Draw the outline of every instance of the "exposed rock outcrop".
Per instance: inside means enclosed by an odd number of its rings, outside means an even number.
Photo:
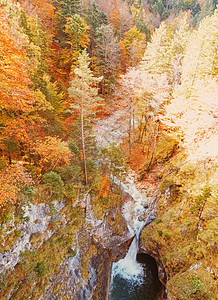
[[[159,296],[159,299],[167,299],[167,291],[166,287],[167,281],[167,277],[164,266],[160,258],[160,257],[159,253],[157,249],[153,249],[153,251],[150,250],[152,249],[146,249],[146,247],[144,245],[140,244],[139,247],[138,254],[144,253],[149,255],[155,259],[157,265],[158,271],[158,276],[159,280],[161,283],[163,287]]]

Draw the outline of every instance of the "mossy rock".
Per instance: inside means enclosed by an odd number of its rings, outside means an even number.
[[[113,213],[111,209],[107,217],[107,222],[110,226],[114,234],[116,234],[122,236],[127,230],[126,224],[125,224],[120,211],[118,210],[117,210],[114,212]]]
[[[85,282],[88,282],[89,274],[89,267],[92,257],[97,255],[97,249],[95,245],[94,244],[90,244],[89,248],[86,253],[82,256],[81,267],[82,267],[81,272],[82,277]]]

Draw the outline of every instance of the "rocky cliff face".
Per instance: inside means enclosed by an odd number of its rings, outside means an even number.
[[[105,214],[104,218],[101,221],[94,217],[94,213],[90,206],[90,196],[87,194],[86,220],[85,224],[79,231],[77,235],[76,251],[76,255],[67,259],[62,264],[58,274],[53,277],[51,285],[40,299],[61,299],[51,293],[56,285],[61,285],[60,292],[62,296],[67,295],[67,297],[75,300],[92,299],[107,299],[110,280],[111,266],[112,262],[123,258],[130,244],[133,237],[128,230],[125,220],[122,217],[119,226],[123,227],[122,235],[119,235],[114,232],[111,222],[116,222],[116,216],[120,214],[119,210],[115,208]]]
[[[217,209],[215,203],[217,196],[217,174],[214,170],[215,164],[213,161],[195,163],[187,162],[182,164],[176,156],[164,168],[169,172],[167,176],[162,178],[159,187],[161,195],[158,203],[156,220],[144,229],[141,235],[140,246],[140,251],[150,254],[156,259],[159,267],[159,276],[162,281],[166,282],[163,270],[165,270],[167,277],[167,289],[168,299],[172,300],[177,299],[181,300],[192,299],[216,299],[217,290],[216,279],[216,253],[217,245],[214,230],[217,221],[216,214]]]
[[[90,195],[85,195],[83,201],[81,199],[80,203],[86,203],[85,209],[78,206],[72,207],[62,201],[55,201],[49,205],[45,203],[38,204],[32,204],[23,207],[23,222],[17,225],[13,215],[9,223],[4,225],[5,230],[2,236],[2,244],[0,258],[1,262],[0,266],[1,270],[0,283],[1,291],[0,295],[6,299],[27,299],[30,297],[37,299],[62,299],[69,298],[77,300],[92,299],[107,299],[112,261],[116,261],[124,256],[133,236],[129,231],[125,220],[121,215],[120,209],[115,207],[105,213],[104,217],[100,220],[95,217],[92,208]],[[8,242],[11,235],[13,238],[13,242]],[[15,240],[14,232],[18,235]]]
[[[21,223],[16,226],[14,216],[11,216],[11,220],[8,224],[4,224],[5,231],[2,236],[2,251],[4,248],[4,253],[0,253],[0,273],[4,273],[9,269],[13,269],[20,260],[20,254],[26,250],[32,250],[35,248],[40,248],[41,244],[50,238],[54,232],[54,230],[50,230],[48,227],[51,222],[52,217],[49,214],[49,205],[44,203],[38,205],[30,204],[27,206],[23,206],[23,211],[25,222]],[[7,244],[8,236],[14,232],[18,234],[16,235],[21,235],[16,242],[12,242],[12,248]],[[54,201],[53,204],[57,214],[64,206],[63,202]],[[60,215],[59,215],[58,218],[65,217]]]

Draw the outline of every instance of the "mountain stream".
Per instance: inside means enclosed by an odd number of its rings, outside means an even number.
[[[122,209],[122,213],[127,222],[129,231],[135,236],[125,257],[119,261],[112,264],[111,277],[109,296],[109,300],[156,300],[158,296],[157,295],[161,288],[161,284],[158,278],[158,272],[156,262],[151,256],[144,254],[137,255],[138,251],[138,245],[140,233],[144,226],[148,225],[155,218],[153,204],[149,203],[143,192],[139,191],[135,183],[134,178],[130,173],[125,183],[121,183],[121,189],[125,192],[130,195],[132,200],[128,200],[124,205]],[[99,146],[107,146],[112,142],[117,142],[119,145],[123,138],[127,136],[127,131],[125,127],[126,113],[125,111],[116,111],[109,117],[103,120],[103,122],[97,125],[95,129],[97,139]],[[148,206],[153,208],[145,210]],[[139,217],[143,215],[143,219]],[[122,127],[120,124],[122,121]]]
[[[157,265],[154,259],[148,255],[142,254],[137,255],[138,251],[138,245],[140,233],[144,226],[150,223],[154,219],[153,212],[148,212],[145,218],[141,221],[140,215],[144,214],[147,200],[144,194],[138,190],[134,182],[133,178],[129,177],[126,184],[122,183],[121,186],[122,190],[131,195],[133,200],[130,200],[123,205],[123,214],[127,221],[128,225],[129,231],[135,234],[134,238],[125,257],[119,261],[112,264],[109,300],[155,300],[161,288],[161,284],[158,279]]]

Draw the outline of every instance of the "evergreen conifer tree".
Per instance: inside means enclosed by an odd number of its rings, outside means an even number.
[[[90,59],[85,49],[79,56],[78,61],[78,67],[74,70],[75,78],[71,81],[70,88],[68,89],[70,97],[74,100],[70,107],[80,112],[81,124],[81,134],[82,148],[82,152],[84,167],[85,184],[87,185],[87,178],[86,155],[86,149],[84,133],[84,119],[89,117],[90,118],[95,116],[98,108],[101,104],[102,100],[98,95],[98,88],[95,86],[103,79],[101,78],[94,77],[93,73],[89,67]]]

